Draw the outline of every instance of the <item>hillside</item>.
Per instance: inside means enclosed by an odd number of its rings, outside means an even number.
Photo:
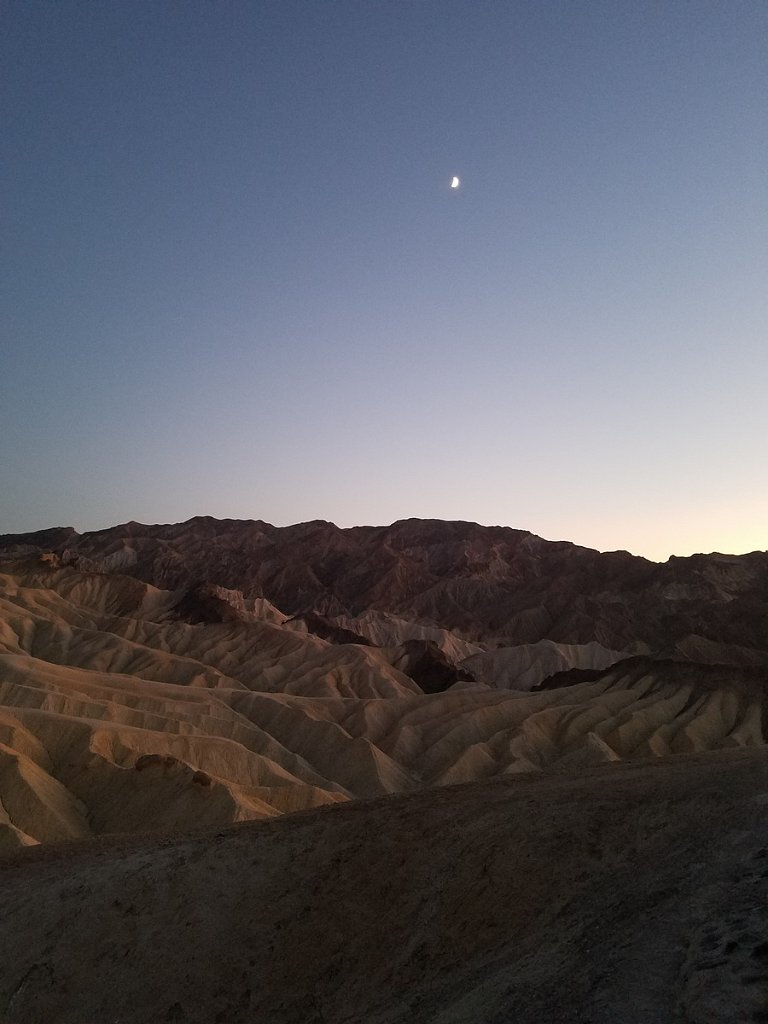
[[[764,823],[768,797],[768,762],[763,748],[572,772],[521,776],[355,804],[159,842],[155,839],[113,840],[20,852],[3,865],[3,914],[0,920],[0,1016],[11,1024],[110,1022],[124,1024],[171,1022],[237,1024],[258,1020],[278,1024],[479,1024],[656,1024],[660,1021],[711,1024],[765,1021],[768,986],[768,838]]]
[[[422,623],[422,640],[399,627],[392,646],[332,641],[309,631],[325,618],[290,617],[265,599],[207,584],[167,591],[118,573],[79,571],[48,556],[7,565],[0,579],[0,844],[5,848],[120,832],[167,831],[260,818],[320,805],[551,768],[578,770],[595,764],[725,748],[764,745],[767,725],[765,669],[758,664],[710,665],[609,651],[598,644],[563,645],[548,639],[516,647],[492,647]],[[342,628],[341,641],[356,634]]]

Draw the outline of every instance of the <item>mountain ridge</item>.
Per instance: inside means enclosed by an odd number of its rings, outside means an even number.
[[[164,589],[210,584],[242,592],[246,600],[263,596],[287,615],[319,614],[327,619],[350,619],[372,610],[451,630],[465,640],[513,646],[547,639],[566,644],[600,643],[610,649],[629,649],[640,643],[664,655],[691,633],[712,642],[768,650],[768,552],[739,555],[698,554],[656,563],[624,551],[600,552],[565,541],[548,541],[528,531],[456,521],[405,519],[388,526],[340,528],[321,519],[279,528],[260,520],[218,520],[211,517],[195,517],[183,523],[147,526],[133,522],[79,535],[70,528],[0,536],[0,556],[50,551],[78,569],[125,573]]]

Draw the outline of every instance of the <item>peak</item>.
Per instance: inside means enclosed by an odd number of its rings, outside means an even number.
[[[300,531],[305,532],[309,530],[316,530],[318,529],[335,532],[341,532],[341,528],[332,522],[321,519],[317,519],[295,524],[284,528],[284,529],[294,531]]]
[[[0,541],[5,547],[18,543],[30,543],[43,548],[48,543],[53,544],[78,535],[74,527],[68,526],[66,527],[55,527],[37,531],[17,533],[0,534]]]

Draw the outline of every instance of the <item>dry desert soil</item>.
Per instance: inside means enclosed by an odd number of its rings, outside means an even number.
[[[575,774],[553,771],[350,803],[192,836],[107,838],[8,853],[2,867],[2,918],[0,924],[0,1020],[15,1024],[155,1024],[160,1022],[306,1024],[422,1024],[722,1024],[768,1021],[768,757],[764,748],[665,758],[641,764],[609,764]]]

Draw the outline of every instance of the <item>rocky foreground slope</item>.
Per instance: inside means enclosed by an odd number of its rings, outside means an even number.
[[[107,1022],[114,1024],[245,1024],[256,1020],[277,1024],[660,1024],[730,1024],[768,1020],[768,761],[764,748],[617,765],[579,772],[531,774],[324,809],[190,837],[97,841],[17,852],[0,870],[0,1019],[17,1024]]]

